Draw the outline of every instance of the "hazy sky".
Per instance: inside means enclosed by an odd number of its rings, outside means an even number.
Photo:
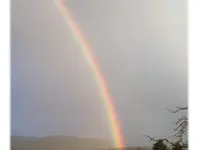
[[[172,108],[187,103],[187,22],[186,16],[187,10],[186,0],[83,0],[68,0],[68,5],[77,23],[81,28],[87,40],[90,44],[99,63],[104,76],[108,83],[120,120],[122,126],[126,144],[129,145],[145,145],[149,143],[147,139],[141,134],[147,134],[156,136],[171,135],[177,117],[167,111],[166,108]],[[11,110],[12,120],[11,132],[16,135],[35,136],[44,136],[56,134],[86,137],[110,138],[109,122],[93,74],[84,57],[78,44],[71,34],[69,28],[55,5],[53,0],[13,0],[11,5],[12,21],[11,37],[12,59],[12,91]]]

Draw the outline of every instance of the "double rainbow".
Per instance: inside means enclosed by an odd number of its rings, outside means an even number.
[[[80,29],[75,22],[71,15],[69,10],[64,2],[64,0],[55,0],[56,4],[61,13],[68,25],[74,37],[77,41],[79,44],[81,50],[85,57],[93,72],[95,78],[97,82],[98,87],[102,98],[105,105],[108,116],[109,121],[114,144],[114,146],[120,148],[118,149],[123,150],[122,146],[124,145],[123,135],[122,134],[120,124],[118,119],[117,114],[114,103],[113,103],[112,99],[108,90],[108,87],[104,79],[97,62],[88,43],[84,37]]]

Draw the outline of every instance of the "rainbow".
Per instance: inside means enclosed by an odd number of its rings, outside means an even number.
[[[119,147],[120,150],[122,150],[122,148],[124,145],[123,135],[122,134],[120,125],[119,120],[117,116],[117,114],[114,103],[113,103],[112,99],[108,90],[108,87],[103,76],[101,72],[98,64],[92,52],[92,50],[88,43],[84,37],[83,34],[80,29],[75,22],[69,10],[64,2],[64,0],[57,0],[55,1],[58,8],[68,25],[74,37],[77,41],[79,44],[81,50],[85,57],[93,72],[95,79],[96,79],[101,96],[105,105],[108,116],[109,121],[114,144],[115,147]]]

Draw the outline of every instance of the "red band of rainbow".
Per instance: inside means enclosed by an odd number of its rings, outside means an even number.
[[[115,106],[113,102],[109,92],[105,81],[96,60],[88,43],[84,37],[80,29],[74,21],[74,20],[71,15],[69,10],[64,2],[64,0],[56,0],[56,4],[58,8],[63,16],[69,27],[74,37],[77,41],[79,44],[81,50],[85,57],[93,72],[95,78],[97,82],[100,93],[104,103],[105,103],[106,110],[108,115],[109,123],[110,121],[110,126],[114,144],[115,147],[121,147],[120,150],[123,150],[122,146],[124,146],[124,141],[118,117],[117,118],[117,113],[115,109]]]

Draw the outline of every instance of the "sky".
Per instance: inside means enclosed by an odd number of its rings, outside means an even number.
[[[125,140],[125,145],[145,145],[149,144],[148,139],[142,135],[146,134],[160,137],[173,134],[173,130],[177,116],[167,111],[166,108],[174,108],[178,106],[187,104],[187,5],[186,0],[115,0],[104,1],[100,0],[68,0],[67,4],[76,22],[81,29],[93,52],[99,63],[102,73],[106,80],[114,102],[120,122]],[[104,138],[112,138],[109,126],[109,121],[105,110],[105,106],[101,98],[94,76],[81,51],[79,45],[72,35],[70,30],[63,17],[56,6],[53,0],[16,0],[11,2],[11,98],[11,134],[15,135],[30,136],[40,136],[59,135]]]

